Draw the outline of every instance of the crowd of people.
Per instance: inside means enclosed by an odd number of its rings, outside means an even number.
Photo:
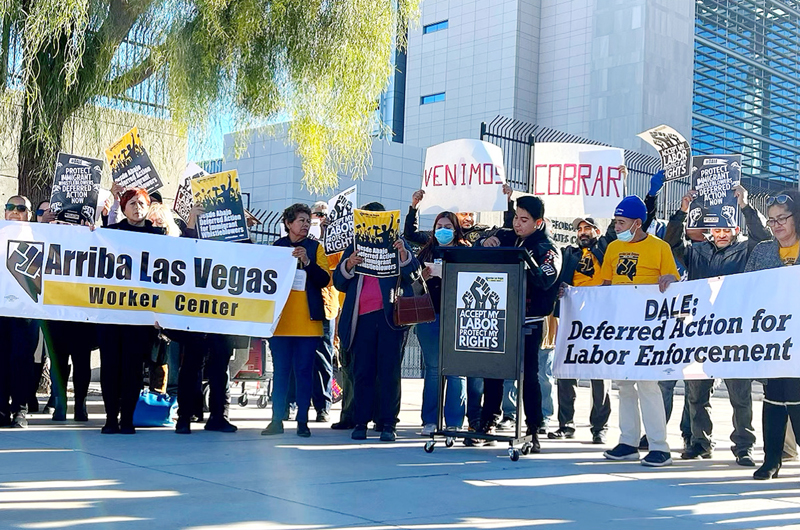
[[[800,249],[800,193],[791,189],[768,198],[766,219],[749,204],[747,190],[737,185],[735,195],[747,227],[747,238],[737,228],[686,229],[687,213],[696,193],[690,189],[667,223],[656,220],[656,197],[663,185],[664,173],[659,171],[644,199],[629,195],[620,202],[606,231],[592,216],[572,221],[576,244],[558,248],[548,227],[544,200],[537,196],[513,197],[507,185],[508,207],[501,228],[477,225],[471,212],[441,212],[428,231],[420,230],[417,207],[425,192],[413,193],[403,235],[394,243],[399,259],[400,277],[378,278],[355,272],[363,258],[351,247],[339,254],[327,255],[319,240],[310,234],[312,225],[327,229],[327,203],[295,204],[283,211],[285,234],[273,245],[290,248],[298,263],[294,284],[273,336],[268,341],[273,364],[272,420],[261,434],[283,435],[285,420],[295,419],[297,436],[311,437],[309,412],[313,406],[316,422],[330,422],[334,365],[341,367],[336,382],[342,389],[342,413],[332,429],[349,431],[355,441],[368,438],[370,423],[382,441],[394,442],[401,404],[401,363],[410,326],[398,325],[392,316],[395,299],[415,294],[415,285],[423,284],[433,300],[435,319],[412,326],[422,350],[424,373],[420,433],[427,437],[438,429],[439,351],[442,283],[439,249],[447,247],[515,247],[525,249],[535,265],[528,270],[525,312],[523,415],[517,416],[515,381],[446,376],[443,406],[444,428],[475,433],[464,437],[467,446],[493,445],[492,435],[522,420],[534,454],[541,451],[540,435],[552,440],[575,438],[576,380],[557,380],[554,405],[552,373],[553,341],[558,323],[560,298],[567,286],[590,287],[654,284],[664,293],[672,283],[794,265]],[[14,346],[0,350],[0,426],[27,427],[27,414],[39,412],[36,390],[47,355],[51,360],[52,397],[44,409],[57,423],[67,420],[67,386],[71,359],[75,421],[88,421],[86,402],[89,387],[91,351],[100,347],[101,386],[106,416],[103,434],[134,434],[133,413],[147,371],[151,388],[178,394],[177,434],[191,434],[192,423],[204,420],[201,382],[205,376],[210,386],[209,414],[205,430],[236,432],[228,417],[230,394],[228,366],[233,349],[250,338],[147,326],[103,325],[4,317],[0,319],[0,334]],[[644,466],[659,467],[673,463],[666,435],[676,381],[625,381],[618,381],[620,441],[602,454],[609,460],[640,460]],[[198,237],[194,224],[202,208],[195,208],[187,224],[179,221],[155,194],[115,186],[98,222],[106,228],[171,237]],[[785,447],[794,446],[792,434],[800,435],[800,378],[766,380],[763,413],[764,462],[753,478],[766,479],[778,476]],[[681,423],[682,459],[712,458],[714,447],[710,409],[714,380],[686,380]],[[738,465],[755,467],[752,386],[749,379],[724,380],[733,408],[732,450]],[[610,381],[592,380],[589,423],[593,444],[606,445],[611,409]],[[15,196],[6,201],[5,220],[56,223],[46,200],[33,209],[27,197]],[[370,211],[385,211],[382,204],[373,202],[360,207]],[[557,406],[557,429],[547,428]],[[629,256],[638,256],[632,271]]]

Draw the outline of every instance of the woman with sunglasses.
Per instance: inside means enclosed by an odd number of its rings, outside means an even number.
[[[754,479],[761,480],[777,478],[781,465],[782,452],[787,424],[787,419],[791,416],[791,424],[796,438],[800,439],[800,382],[800,378],[776,378],[767,380],[765,386],[762,417],[765,459],[763,464],[754,474]],[[772,229],[773,239],[759,243],[752,252],[747,263],[745,272],[796,265],[800,249],[800,192],[793,190],[787,190],[767,200],[768,216],[767,225]]]

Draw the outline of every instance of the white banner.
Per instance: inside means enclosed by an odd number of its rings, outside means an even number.
[[[560,217],[575,217],[587,215],[597,218],[613,218],[615,208],[625,195],[626,185],[618,167],[624,163],[624,150],[602,146],[570,143],[544,143],[535,143],[534,152],[533,179],[532,193],[543,198],[547,212],[557,212]]]
[[[424,173],[421,189],[425,191],[424,197],[419,204],[419,215],[434,215],[444,211],[461,212],[478,212],[505,211],[507,207],[507,199],[502,190],[506,177],[502,149],[496,145],[478,140],[460,139],[432,146],[426,150]]]
[[[100,228],[93,232],[86,227],[0,221],[0,248],[6,265],[0,272],[1,316],[115,324],[152,325],[157,321],[164,328],[260,337],[271,337],[291,288],[298,262],[291,255],[292,249],[240,243],[227,243],[138,233]]]
[[[800,317],[793,316],[800,308],[794,286],[800,282],[800,266],[783,268],[673,284],[662,295],[656,285],[570,288],[562,300],[553,373],[556,378],[573,379],[662,380],[719,378],[768,378],[800,376]]]

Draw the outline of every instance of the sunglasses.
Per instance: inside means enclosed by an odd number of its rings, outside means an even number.
[[[793,200],[790,196],[783,194],[773,197],[769,197],[766,202],[767,207],[773,206],[774,204],[783,205],[790,201],[793,202]]]
[[[18,212],[24,212],[28,211],[28,207],[25,205],[18,205],[9,203],[5,205],[5,208],[7,212],[12,212],[15,210]]]
[[[44,215],[44,213],[48,210],[41,209],[37,209],[36,211],[36,215],[40,217]]]
[[[326,213],[322,212],[313,212],[312,215],[316,217],[322,218],[326,217]]]

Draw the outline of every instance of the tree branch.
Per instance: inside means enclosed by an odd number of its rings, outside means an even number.
[[[105,95],[109,97],[114,97],[124,94],[127,90],[140,84],[149,78],[157,71],[160,66],[154,58],[155,50],[152,50],[150,54],[138,64],[121,74],[110,80],[106,86]]]

